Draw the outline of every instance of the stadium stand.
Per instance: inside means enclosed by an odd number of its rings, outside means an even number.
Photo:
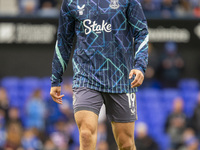
[[[173,100],[177,97],[183,97],[185,105],[184,112],[186,113],[187,117],[191,117],[196,103],[197,96],[199,89],[199,82],[194,79],[182,79],[179,83],[179,88],[175,89],[161,89],[147,88],[139,89],[139,92],[137,94],[138,117],[139,121],[143,121],[147,124],[149,129],[149,133],[157,142],[160,146],[162,150],[166,150],[169,146],[169,137],[165,134],[164,130],[164,126],[166,119],[167,115],[169,115],[172,109]],[[1,86],[5,88],[8,94],[10,102],[10,106],[14,107],[23,108],[33,92],[37,89],[41,89],[43,93],[43,97],[46,102],[48,102],[50,98],[49,95],[50,85],[50,81],[49,77],[42,78],[32,77],[19,78],[17,77],[6,77],[1,80]],[[20,115],[24,117],[21,119],[25,119],[26,116]],[[23,113],[23,111],[20,112]]]

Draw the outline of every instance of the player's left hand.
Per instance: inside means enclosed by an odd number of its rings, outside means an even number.
[[[132,88],[140,86],[143,82],[144,78],[144,77],[143,73],[139,70],[135,69],[132,69],[129,74],[129,78],[130,80],[133,76],[134,75],[135,75],[135,79],[132,81],[131,86]]]

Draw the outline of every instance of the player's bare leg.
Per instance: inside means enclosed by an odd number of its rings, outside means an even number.
[[[75,118],[77,125],[79,129],[80,148],[80,150],[95,150],[97,138],[97,134],[98,116],[96,114],[90,111],[83,110],[75,113]]]
[[[112,122],[112,127],[114,136],[117,143],[118,147],[119,150],[136,150],[134,139],[134,130],[135,124],[134,122],[126,123],[120,123]]]

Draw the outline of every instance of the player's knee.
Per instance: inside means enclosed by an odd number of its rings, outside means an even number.
[[[119,139],[118,144],[120,150],[136,150],[135,145],[134,138],[131,136],[123,136],[122,138],[122,135]]]
[[[83,122],[78,125],[78,126],[81,133],[83,132],[83,134],[88,134],[91,135],[89,134],[93,135],[96,131],[97,129],[98,128],[94,126],[96,125],[85,123],[87,122]]]
[[[87,146],[86,147],[91,143],[92,137],[92,132],[91,131],[87,129],[82,129],[84,130],[80,130],[80,136],[83,146]]]
[[[81,137],[82,141],[89,142],[92,138],[95,133],[96,133],[96,129],[95,126],[93,126],[87,123],[82,123],[79,129],[80,131],[80,139]]]
[[[133,142],[127,142],[125,143],[124,143],[120,145],[119,144],[119,149],[122,150],[136,150],[135,143]]]
[[[137,150],[135,148],[135,144],[130,142],[129,143],[125,142],[127,143],[119,144],[119,149],[122,150]]]

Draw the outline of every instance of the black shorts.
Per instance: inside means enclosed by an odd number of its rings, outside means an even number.
[[[74,113],[81,110],[86,110],[91,111],[98,115],[102,105],[105,104],[106,110],[106,114],[109,120],[115,122],[133,122],[137,120],[137,114],[136,97],[135,93],[109,93],[101,92],[91,89],[84,87],[79,88],[73,89],[74,94],[73,97],[73,103]]]

